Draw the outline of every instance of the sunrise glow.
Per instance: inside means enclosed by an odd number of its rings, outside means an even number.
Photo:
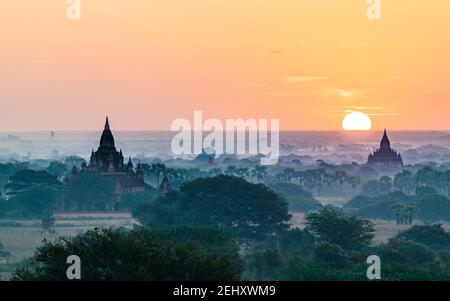
[[[371,129],[372,127],[372,123],[370,117],[366,114],[359,112],[352,112],[345,117],[342,123],[342,128],[347,131],[367,131]]]

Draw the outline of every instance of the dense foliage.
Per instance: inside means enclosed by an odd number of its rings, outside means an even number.
[[[280,182],[269,185],[269,187],[281,196],[287,200],[289,206],[289,210],[294,211],[307,212],[318,209],[320,206],[320,202],[313,198],[312,193],[305,190],[298,185],[289,183]]]
[[[172,192],[152,203],[139,206],[134,212],[135,217],[144,225],[150,227],[162,227],[170,225],[207,225],[225,227],[242,237],[260,237],[278,233],[287,229],[287,222],[289,218],[287,204],[285,200],[262,184],[252,184],[240,178],[230,176],[220,175],[212,178],[201,178],[183,185],[179,192]]]
[[[370,221],[362,220],[352,216],[347,216],[332,209],[324,208],[319,211],[309,214],[306,219],[307,229],[309,231],[314,235],[318,241],[325,242],[336,245],[345,250],[360,250],[369,245],[374,237],[374,226]]]
[[[186,238],[183,242],[176,241],[178,236],[170,237],[171,232],[176,234],[180,230],[160,232],[144,230],[137,231],[98,229],[71,237],[62,237],[52,242],[45,241],[36,251],[33,264],[18,268],[14,274],[12,280],[67,280],[66,271],[68,266],[66,262],[68,256],[75,254],[80,257],[82,265],[82,280],[93,280],[112,281],[117,280],[138,281],[167,280],[171,281],[214,280],[238,280],[241,269],[240,263],[236,262],[237,254],[230,255],[216,250],[217,246],[209,249],[198,245]],[[188,230],[181,230],[186,234]]]
[[[402,232],[397,235],[397,238],[404,240],[408,240],[423,244],[434,250],[440,251],[441,250],[450,250],[450,234],[444,230],[441,224],[436,224],[434,225],[416,225],[409,229]]]
[[[362,196],[358,196],[353,199],[344,206],[345,210],[366,218],[370,218],[392,220],[406,219],[412,221],[413,218],[428,222],[450,221],[450,200],[444,196],[437,193],[434,189],[427,187],[418,187],[416,191],[415,195],[408,195],[398,191],[383,195],[372,197]]]
[[[173,190],[165,195],[153,187],[143,192],[122,195],[119,210],[131,210],[141,225],[134,230],[95,230],[73,237],[64,237],[52,242],[45,241],[38,249],[31,263],[20,267],[13,276],[17,280],[65,280],[67,254],[76,254],[83,258],[83,279],[88,280],[308,280],[366,280],[367,256],[377,254],[382,260],[382,280],[450,280],[450,235],[441,224],[431,223],[450,221],[450,173],[446,170],[438,170],[427,167],[407,167],[395,176],[395,170],[387,176],[381,176],[373,169],[356,165],[334,166],[322,162],[314,169],[257,166],[253,164],[209,167],[204,169],[170,167],[161,163],[143,164],[146,181],[158,186],[164,174],[169,178]],[[71,166],[85,163],[81,158],[73,157],[63,162],[53,162],[39,170],[33,170],[26,164],[0,164],[0,180],[8,179],[0,201],[0,218],[42,218],[59,208],[67,210],[109,210],[118,197],[114,193],[115,184],[106,178],[93,175],[78,176],[71,181],[63,203],[62,184]],[[428,222],[424,225],[414,225],[382,244],[374,244],[374,224],[367,218],[391,220],[403,225]],[[289,228],[290,217],[287,209],[306,213],[306,228]],[[341,209],[320,206],[319,201],[331,196],[351,200]],[[208,160],[197,159],[196,163],[208,165]]]
[[[0,199],[0,217],[27,218],[39,218],[47,216],[61,204],[62,196],[62,183],[55,177],[45,171],[37,171],[26,169],[18,172],[9,178],[9,182],[5,186],[8,198]]]

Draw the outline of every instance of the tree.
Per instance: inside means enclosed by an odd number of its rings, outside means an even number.
[[[380,186],[380,194],[384,195],[389,194],[392,190],[392,180],[390,177],[386,176],[382,176],[379,180]]]
[[[115,183],[112,179],[98,175],[86,173],[76,177],[71,180],[71,184],[66,193],[64,203],[65,210],[74,210],[81,211],[85,210],[89,211],[96,210],[104,210],[108,207],[114,207],[111,205],[115,200],[114,191],[115,187]]]
[[[433,225],[416,225],[409,229],[401,232],[396,236],[396,239],[415,241],[415,242],[423,244],[429,247],[434,250],[446,250],[450,249],[450,234],[443,229],[442,224],[437,224]]]
[[[411,225],[412,225],[413,221],[417,214],[418,214],[419,210],[415,204],[409,204],[405,206],[404,211],[407,218],[408,224]]]
[[[164,241],[171,243],[192,243],[196,245],[201,249],[205,251],[209,251],[218,254],[228,255],[231,260],[237,259],[240,260],[238,256],[239,248],[236,237],[228,230],[222,228],[207,226],[175,226],[149,232],[157,236]]]
[[[316,247],[314,252],[316,261],[325,263],[335,268],[344,268],[349,265],[349,261],[347,253],[339,246],[335,244],[325,241],[318,243]]]
[[[74,167],[80,168],[82,164],[86,164],[86,160],[80,157],[76,156],[67,156],[64,160],[64,164],[70,167],[76,166]]]
[[[438,190],[437,184],[438,178],[439,177],[438,172],[434,171],[431,167],[425,167],[423,168],[417,172],[416,177],[417,186],[420,187],[430,187],[435,189]]]
[[[141,204],[149,203],[157,199],[157,198],[159,194],[157,190],[158,189],[156,189],[152,187],[148,187],[145,191],[141,192],[133,192],[127,193],[121,196],[120,201],[119,210],[129,210],[131,211]]]
[[[213,168],[208,171],[208,176],[212,177],[215,176],[222,174],[223,174],[223,170],[221,168],[215,167],[217,168]]]
[[[245,178],[244,179],[249,177],[250,175],[250,170],[249,172],[248,168],[242,167],[240,167],[236,169],[236,176],[241,178]]]
[[[228,165],[225,171],[225,175],[230,176],[237,176],[237,167],[232,165],[229,166]]]
[[[374,227],[373,223],[367,220],[363,220],[352,216],[347,216],[332,209],[325,207],[318,211],[308,214],[306,218],[306,229],[312,233],[319,242],[327,242],[338,246],[345,250],[360,250],[370,245],[374,236]]]
[[[75,254],[80,257],[82,265],[82,280],[89,281],[194,281],[214,280],[218,281],[233,280],[238,280],[242,268],[230,260],[228,256],[203,250],[195,244],[189,243],[177,243],[161,238],[161,233],[153,231],[133,231],[102,229],[97,229],[71,237],[61,237],[52,242],[46,241],[36,250],[33,263],[29,265],[20,267],[14,272],[12,280],[19,280],[34,281],[38,280],[51,281],[60,281],[67,280],[66,271],[68,266],[66,262],[68,256]]]
[[[8,163],[0,163],[0,186],[4,186],[8,181],[10,177],[16,173],[21,170],[24,170],[29,168],[29,163],[27,162],[12,162]]]
[[[62,183],[54,176],[45,171],[37,171],[29,169],[19,171],[15,174],[9,178],[9,182],[5,186],[7,193],[11,196],[37,186],[44,186],[56,188],[62,188]]]
[[[144,167],[144,171],[147,171],[156,178],[156,185],[158,186],[160,183],[160,178],[163,173],[166,172],[167,168],[164,164],[160,163],[155,163],[150,166],[150,168]]]
[[[260,182],[265,178],[268,176],[267,167],[268,166],[256,165],[252,171],[251,172],[251,177],[255,179]]]
[[[296,171],[292,168],[286,168],[281,172],[276,175],[276,178],[281,182],[286,182],[291,183],[296,176]]]
[[[287,231],[278,237],[277,245],[280,255],[286,258],[294,259],[303,261],[307,261],[312,260],[314,255],[315,241],[314,236],[309,232],[305,230],[301,230],[297,228],[295,228]]]
[[[57,161],[52,161],[47,168],[47,172],[51,174],[59,179],[63,177],[66,171],[68,170],[67,165]]]
[[[268,186],[281,196],[283,196],[287,201],[289,205],[289,209],[292,211],[308,212],[312,210],[315,210],[321,206],[320,202],[315,199],[310,192],[305,190],[300,186],[296,184],[289,183],[283,182],[271,184]]]
[[[243,237],[259,237],[284,231],[288,227],[287,223],[290,217],[288,213],[288,206],[286,201],[274,192],[263,185],[250,183],[240,178],[230,176],[220,175],[212,178],[200,178],[182,185],[179,192],[170,193],[160,198],[153,203],[140,206],[134,211],[134,216],[144,225],[151,227],[160,227],[170,225],[206,225],[223,227],[227,228]]]
[[[390,177],[384,176],[377,181],[378,180],[371,180],[364,184],[362,188],[362,194],[367,196],[371,196],[372,197],[382,195],[386,195],[390,193],[392,189],[392,181]]]
[[[34,186],[24,191],[16,194],[12,197],[6,200],[0,201],[0,216],[4,217],[19,218],[43,218],[48,216],[61,205],[62,193],[60,189],[46,186]]]
[[[404,170],[402,173],[397,174],[394,179],[394,187],[400,191],[408,195],[411,195],[415,190],[416,186],[416,182],[414,176],[411,171]]]
[[[416,266],[425,264],[433,261],[436,255],[426,246],[422,244],[412,241],[399,239],[393,238],[395,239],[390,239],[388,243],[383,245],[379,246],[375,252],[379,255],[383,263],[400,264],[411,265]]]
[[[292,281],[339,281],[364,280],[365,273],[363,268],[359,271],[355,272],[347,270],[335,268],[325,263],[319,262],[309,262],[289,261],[281,270],[281,280]]]
[[[38,171],[26,169],[18,172],[9,178],[9,182],[5,186],[8,198],[0,200],[0,216],[4,217],[19,218],[41,218],[47,216],[61,204],[62,194],[62,183],[58,181],[56,177],[45,171]]]
[[[415,216],[416,216],[419,210],[415,204],[399,203],[395,203],[391,208],[392,212],[394,213],[396,217],[396,221],[398,225],[407,224],[411,225]]]
[[[357,186],[361,184],[361,178],[357,176],[349,176],[347,179],[347,183],[351,185],[353,187],[351,188],[356,188]]]
[[[378,196],[380,193],[380,189],[379,182],[376,180],[371,180],[367,182],[362,186],[362,195],[372,197]]]
[[[1,241],[0,242],[0,258],[3,257],[4,257],[9,255],[9,253],[5,251],[4,247]]]
[[[248,277],[255,280],[262,281],[274,280],[278,278],[280,269],[282,265],[282,260],[277,250],[271,249],[265,250],[257,250],[253,252],[246,256],[247,268]]]
[[[433,222],[450,221],[450,200],[447,198],[437,193],[434,189],[427,187],[418,187],[416,191],[416,196],[414,199],[416,205],[419,210],[418,217],[424,221]]]

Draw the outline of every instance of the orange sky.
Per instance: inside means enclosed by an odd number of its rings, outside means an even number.
[[[172,121],[177,118],[192,118],[193,110],[203,110],[205,118],[279,118],[282,130],[339,130],[345,113],[356,110],[371,114],[374,129],[450,129],[450,40],[447,35],[450,25],[450,0],[383,0],[381,21],[369,21],[366,16],[366,0],[330,1],[326,0],[83,0],[81,21],[66,20],[66,0],[2,0],[0,7],[0,101],[1,105],[0,131],[21,130],[88,130],[102,127],[105,115],[109,115],[114,129],[168,130]]]

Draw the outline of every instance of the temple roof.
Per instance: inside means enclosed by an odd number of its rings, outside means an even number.
[[[387,134],[386,128],[384,131],[383,137],[380,144],[380,148],[376,150],[376,151],[369,155],[368,160],[368,164],[380,166],[403,166],[403,161],[401,155],[391,148],[391,144]]]
[[[390,150],[391,148],[390,141],[387,134],[387,130],[385,128],[384,133],[384,134],[380,144],[380,148],[384,150]]]
[[[110,128],[108,117],[106,117],[105,127],[101,136],[100,143],[100,147],[114,147],[115,145],[114,138]]]

